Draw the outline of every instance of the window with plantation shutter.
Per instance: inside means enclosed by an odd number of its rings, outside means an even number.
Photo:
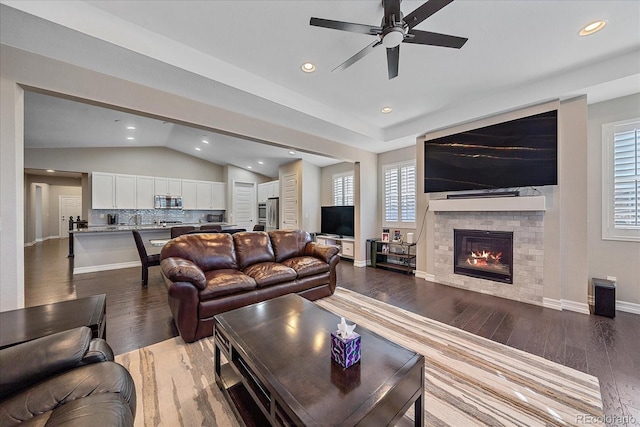
[[[621,240],[640,240],[640,119],[627,122],[603,125],[603,238]]]
[[[416,174],[415,161],[394,164],[383,166],[383,171],[382,176],[384,193],[383,216],[383,221],[384,225],[410,227],[415,224],[416,199]]]
[[[352,171],[347,173],[333,175],[333,202],[334,206],[339,206],[354,205],[354,177]]]

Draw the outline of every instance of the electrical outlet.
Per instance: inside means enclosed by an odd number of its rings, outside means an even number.
[[[614,276],[607,276],[606,279],[614,282],[617,282],[617,278]]]
[[[104,219],[105,217],[105,215],[104,214],[100,214],[100,219]]]

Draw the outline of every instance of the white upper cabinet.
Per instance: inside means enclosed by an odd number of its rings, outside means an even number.
[[[115,175],[108,173],[93,172],[91,177],[92,185],[92,209],[115,209]]]
[[[155,177],[155,189],[154,195],[169,195],[178,196],[182,195],[182,180],[180,179],[159,177]]]
[[[226,183],[220,182],[213,182],[212,191],[212,208],[215,210],[226,210]]]
[[[258,184],[257,197],[258,195],[258,202],[266,202],[267,199],[272,198],[279,198],[280,187],[279,186],[279,180]]]
[[[116,174],[116,209],[136,209],[136,200],[137,196],[136,189],[136,176],[132,175],[122,175]]]
[[[154,177],[144,176],[136,176],[136,209],[153,209],[154,207],[155,182]]]
[[[196,184],[196,208],[200,210],[224,210],[226,207],[225,188],[226,184],[221,182],[197,181]],[[184,207],[184,200],[183,202],[183,209]]]
[[[197,196],[197,190],[196,192],[197,184],[196,180],[181,180],[181,187],[182,197],[183,209],[188,210],[193,210],[197,209],[197,202],[196,204]]]
[[[184,210],[226,210],[226,183],[220,182],[175,179],[171,178],[92,172],[91,176],[92,196],[92,209],[154,209],[154,195],[163,195],[181,196]]]

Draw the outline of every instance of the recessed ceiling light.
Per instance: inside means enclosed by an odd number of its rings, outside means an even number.
[[[209,144],[209,141],[205,139],[204,140],[203,138],[202,143],[207,144]]]
[[[252,166],[248,165],[247,168],[248,169],[252,169]]]
[[[135,140],[135,138],[130,136],[130,137],[125,138],[128,140]]]
[[[394,110],[390,107],[384,107],[381,109],[381,113],[386,114],[387,114],[393,111]]]
[[[127,126],[126,129],[130,130],[134,130],[137,128],[134,126]]]
[[[257,163],[261,165],[265,164],[264,163],[263,161],[258,161]]]
[[[55,171],[56,170],[48,169],[45,171],[49,173],[54,173]]]
[[[301,65],[301,67],[302,71],[306,73],[311,73],[315,71],[316,70],[316,66],[312,63],[308,62],[306,62]]]
[[[591,23],[585,26],[580,30],[579,35],[581,36],[585,36],[593,34],[599,31],[606,26],[606,21],[599,20]]]
[[[294,150],[293,152],[292,150],[288,152],[290,155],[295,155],[296,154]]]
[[[201,148],[197,147],[195,147],[196,152],[197,151],[201,151]]]

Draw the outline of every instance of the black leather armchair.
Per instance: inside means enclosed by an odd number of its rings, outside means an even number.
[[[30,425],[37,426],[87,426],[94,427],[98,425],[121,426],[133,426],[136,406],[136,394],[134,382],[127,370],[113,361],[113,352],[105,340],[91,338],[91,331],[87,326],[50,335],[0,350],[0,426]]]

